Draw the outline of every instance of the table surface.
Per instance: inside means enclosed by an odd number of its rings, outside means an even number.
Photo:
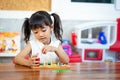
[[[0,64],[0,80],[120,80],[120,63],[118,62],[102,62],[96,63],[98,62],[91,63],[93,62],[88,62],[86,63],[71,63],[70,66],[70,71],[59,71],[43,69],[39,70],[41,69],[32,69],[28,67],[12,64]]]

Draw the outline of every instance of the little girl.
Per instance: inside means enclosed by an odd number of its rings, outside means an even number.
[[[41,62],[42,63],[50,63],[48,62],[56,63],[60,62],[64,64],[70,63],[69,62],[69,58],[63,49],[61,45],[62,37],[62,32],[63,32],[62,30],[61,23],[60,19],[58,15],[54,13],[50,14],[48,12],[44,11],[38,11],[33,14],[32,15],[30,18],[26,18],[26,20],[24,21],[22,29],[24,33],[24,39],[26,43],[26,45],[24,49],[15,57],[15,63],[18,64],[31,67],[34,66],[39,66]],[[29,55],[30,57],[29,61],[28,59],[27,61],[24,57]],[[32,33],[34,36],[34,38],[32,39],[30,39],[31,35]]]

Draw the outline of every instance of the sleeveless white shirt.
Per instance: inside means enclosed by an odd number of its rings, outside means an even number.
[[[36,55],[37,53],[37,55],[40,59],[40,63],[45,63],[43,62],[47,63],[52,61],[52,63],[56,63],[60,60],[59,59],[55,52],[48,52],[45,54],[42,53],[42,49],[44,45],[44,44],[35,39],[29,41],[31,45],[32,49],[32,55]],[[51,46],[58,47],[60,43],[60,41],[58,40],[54,40],[50,42],[52,43],[48,44]]]

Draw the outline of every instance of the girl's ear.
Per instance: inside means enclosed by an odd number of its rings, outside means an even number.
[[[55,30],[54,29],[54,24],[51,24],[51,31]]]

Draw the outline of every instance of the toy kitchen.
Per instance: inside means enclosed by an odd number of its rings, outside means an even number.
[[[81,53],[79,54],[81,54],[82,62],[116,62],[120,61],[120,36],[119,38],[120,34],[120,18],[119,18],[115,21],[98,21],[90,22],[83,24],[82,24],[75,26],[74,32],[72,32],[72,43],[76,48],[80,49]]]

